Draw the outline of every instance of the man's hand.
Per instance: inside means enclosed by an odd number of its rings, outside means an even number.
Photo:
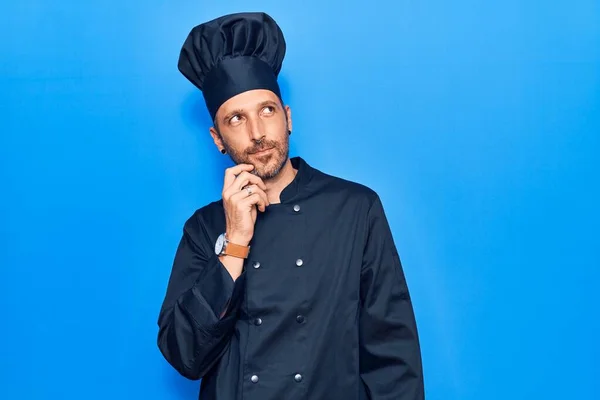
[[[256,220],[258,211],[264,212],[269,204],[265,191],[266,187],[262,180],[249,172],[255,168],[251,165],[247,164],[239,164],[226,170],[225,173],[222,196],[226,219],[226,233],[228,238],[232,243],[247,246],[252,238],[254,233],[254,227]]]
[[[224,182],[222,196],[226,220],[226,234],[229,241],[235,244],[247,246],[254,235],[254,227],[258,210],[264,212],[269,203],[265,192],[266,187],[260,178],[250,173],[254,167],[247,164],[239,164],[225,171]],[[229,256],[223,254],[220,259],[234,281],[241,275],[243,268],[243,259]]]

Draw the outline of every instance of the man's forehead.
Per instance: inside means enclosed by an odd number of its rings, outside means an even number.
[[[270,103],[277,105],[279,104],[279,100],[276,94],[269,90],[257,89],[241,93],[227,100],[219,109],[219,114],[224,115],[234,110],[249,110],[261,107]]]

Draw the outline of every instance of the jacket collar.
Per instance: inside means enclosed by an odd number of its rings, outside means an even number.
[[[306,186],[314,174],[314,169],[300,156],[290,158],[293,168],[297,170],[297,173],[292,182],[284,188],[280,195],[280,201],[283,203],[290,201],[296,197]]]

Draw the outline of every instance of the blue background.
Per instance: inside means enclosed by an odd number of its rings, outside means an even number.
[[[193,25],[229,12],[263,10],[275,17],[284,31],[289,46],[281,77],[285,99],[292,107],[294,122],[291,150],[320,170],[373,187],[382,197],[411,288],[422,341],[427,398],[444,400],[545,399],[591,400],[600,398],[599,226],[600,74],[600,2],[591,0],[535,1],[371,1],[367,2],[285,1],[17,1],[2,4],[0,14],[0,266],[0,399],[196,399],[198,384],[181,378],[165,363],[156,346],[156,321],[182,225],[195,209],[219,197],[223,169],[230,164],[215,148],[208,133],[209,119],[200,94],[175,68],[181,44]]]

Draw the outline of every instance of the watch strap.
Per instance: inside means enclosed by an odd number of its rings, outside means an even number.
[[[236,244],[229,241],[227,241],[226,244],[223,254],[235,257],[240,258],[246,259],[247,258],[249,254],[250,246],[245,246]]]

